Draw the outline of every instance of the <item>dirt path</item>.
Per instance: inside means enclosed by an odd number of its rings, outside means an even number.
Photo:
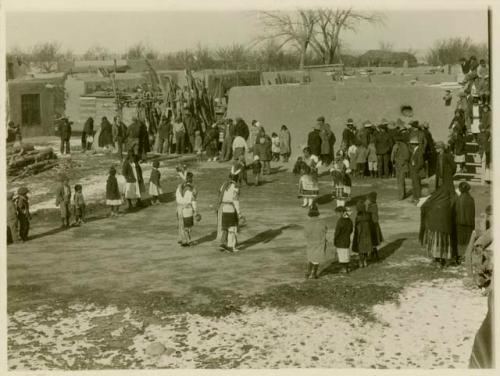
[[[166,195],[163,204],[115,219],[105,218],[97,214],[84,226],[61,232],[52,230],[58,215],[52,212],[34,222],[35,240],[8,248],[9,368],[14,369],[94,369],[128,367],[223,367],[381,367],[461,368],[466,366],[474,334],[485,314],[486,300],[476,291],[469,291],[462,285],[463,271],[460,267],[440,271],[430,264],[416,241],[419,212],[410,202],[396,202],[395,180],[374,181],[367,179],[355,183],[354,196],[362,195],[372,190],[379,191],[380,218],[386,242],[381,250],[382,261],[366,269],[356,270],[347,277],[339,274],[335,264],[326,268],[320,280],[304,282],[304,242],[301,229],[307,215],[296,198],[296,176],[282,171],[266,177],[266,183],[259,187],[244,187],[242,193],[242,209],[249,222],[240,235],[242,252],[234,255],[223,254],[216,249],[214,204],[218,187],[228,173],[217,164],[196,171],[195,181],[200,191],[199,203],[203,219],[194,229],[194,236],[201,244],[187,250],[177,246],[175,208],[171,193]],[[325,195],[320,210],[332,237],[335,220],[332,202]],[[484,208],[488,199],[483,187],[474,187],[478,210]],[[162,186],[167,193],[172,192],[178,181],[167,177]],[[324,193],[328,192],[328,180],[325,176],[320,185]],[[150,356],[152,343],[162,355]],[[408,329],[419,327],[418,338]]]

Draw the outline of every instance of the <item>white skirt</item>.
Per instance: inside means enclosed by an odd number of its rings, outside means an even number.
[[[149,195],[152,196],[159,196],[163,193],[161,188],[159,187],[155,184],[151,182],[149,184]]]
[[[338,259],[339,263],[349,263],[350,261],[350,249],[348,248],[337,248]]]
[[[465,154],[461,155],[455,155],[454,160],[457,163],[464,163],[465,161]]]
[[[141,197],[140,192],[140,188],[138,182],[132,183],[128,183],[128,181],[125,185],[124,190],[124,195],[126,199],[140,199]]]
[[[479,119],[475,118],[472,123],[471,126],[471,133],[476,134],[480,133],[480,128],[479,130],[480,124],[480,123]]]
[[[121,199],[111,200],[107,199],[109,200],[106,200],[106,205],[111,206],[118,206],[122,205],[122,201]]]

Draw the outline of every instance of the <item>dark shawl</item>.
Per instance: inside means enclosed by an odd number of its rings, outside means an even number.
[[[353,223],[351,219],[346,217],[342,217],[338,219],[336,224],[334,236],[334,246],[338,248],[350,248],[350,238],[353,231]]]
[[[367,212],[358,212],[355,221],[355,227],[353,241],[352,250],[357,253],[370,254],[372,251],[373,244],[372,243],[372,223],[371,214]]]
[[[106,199],[111,200],[117,200],[121,198],[121,196],[116,176],[108,176],[106,187]]]
[[[101,130],[99,135],[98,144],[99,147],[104,147],[109,145],[113,145],[113,140],[112,125],[107,119],[103,119],[101,123]]]
[[[432,194],[424,203],[421,208],[421,218],[419,239],[422,243],[424,234],[426,230],[437,231],[441,233],[449,234],[451,235],[453,231],[452,208],[454,197],[454,193],[449,190],[446,186],[442,186]]]
[[[456,213],[456,221],[458,225],[471,226],[475,226],[475,203],[472,197],[469,192],[465,192],[467,193],[463,193],[457,198],[455,207]]]

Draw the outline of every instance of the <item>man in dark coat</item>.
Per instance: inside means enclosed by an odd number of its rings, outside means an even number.
[[[167,116],[163,116],[160,123],[158,134],[157,152],[160,153],[168,154],[170,150],[171,140],[172,134],[172,130],[171,115]]]
[[[414,120],[409,123],[411,127],[409,131],[409,142],[411,143],[416,141],[419,145],[421,150],[425,151],[427,146],[427,142],[426,137],[420,126],[418,120]]]
[[[123,159],[123,149],[126,140],[127,128],[119,116],[115,116],[114,119],[112,130],[113,141],[116,147],[118,156],[122,162]]]
[[[456,171],[456,165],[454,161],[453,156],[451,155],[443,142],[440,141],[436,143],[436,149],[438,153],[437,157],[436,170],[435,188],[436,190],[442,186],[445,186],[448,191],[454,192],[453,177]]]
[[[356,143],[356,136],[354,128],[354,124],[353,119],[348,119],[346,124],[346,128],[343,130],[342,137],[342,147],[341,145],[342,150],[347,151],[350,146]]]
[[[425,172],[424,167],[423,152],[421,147],[417,140],[412,140],[411,143],[412,150],[410,160],[410,172],[412,183],[412,187],[413,199],[416,204],[421,196],[421,180]]]
[[[194,149],[195,141],[195,131],[198,130],[198,125],[196,120],[192,115],[190,112],[187,112],[185,117],[184,119],[184,123],[187,135],[189,142],[188,149],[190,153],[192,153]]]
[[[310,149],[311,150],[311,154],[317,156],[318,158],[321,154],[321,143],[320,128],[319,124],[316,124],[314,128],[308,135],[308,140],[307,145]]]
[[[61,154],[70,154],[70,139],[72,131],[71,124],[73,123],[69,121],[67,117],[63,117],[60,122],[59,129],[60,138],[61,142],[61,146],[60,148]]]
[[[393,147],[391,155],[391,160],[395,170],[397,182],[398,192],[398,196],[400,200],[404,200],[406,195],[405,178],[409,171],[410,156],[410,152],[407,144],[402,141],[402,138],[397,136],[395,145]]]
[[[389,177],[389,164],[393,143],[387,128],[388,122],[383,118],[379,126],[379,132],[375,136],[375,145],[377,157],[378,173],[380,178],[385,177]]]

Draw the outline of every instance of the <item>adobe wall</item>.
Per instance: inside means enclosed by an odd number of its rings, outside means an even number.
[[[448,128],[457,100],[456,92],[451,106],[446,107],[442,99],[444,91],[439,88],[416,86],[360,84],[356,85],[280,85],[249,87],[235,87],[230,90],[229,95],[228,118],[242,117],[250,125],[252,119],[259,120],[268,132],[278,131],[283,123],[291,130],[293,152],[296,156],[302,145],[306,143],[307,135],[315,124],[316,118],[322,115],[331,126],[337,138],[336,148],[340,143],[342,130],[347,119],[352,117],[358,127],[366,119],[377,122],[382,118],[393,120],[403,118],[400,112],[401,105],[412,105],[414,112],[414,118],[420,121],[428,121],[435,139],[446,140],[448,133]]]

